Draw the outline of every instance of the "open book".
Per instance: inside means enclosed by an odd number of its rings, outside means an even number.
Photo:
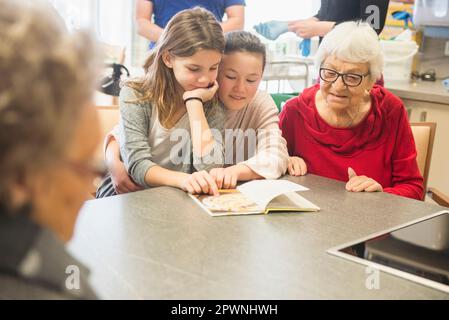
[[[268,213],[274,211],[291,211],[295,212],[312,211],[319,211],[320,208],[295,192],[300,191],[304,191],[308,189],[298,184],[285,180],[255,180],[242,184],[236,188],[238,189],[220,190],[220,196],[202,195],[190,195],[206,212],[213,216],[239,215]]]

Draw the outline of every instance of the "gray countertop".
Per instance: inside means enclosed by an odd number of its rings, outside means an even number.
[[[441,210],[441,207],[384,193],[352,193],[344,191],[344,183],[312,175],[286,178],[310,188],[301,194],[322,208],[317,213],[276,213],[265,215],[222,217],[213,218],[203,211],[183,192],[174,188],[164,187],[108,198],[88,201],[83,208],[76,226],[75,235],[69,247],[72,253],[91,269],[91,282],[100,297],[110,299],[345,299],[449,299],[449,295],[431,288],[380,272],[380,289],[369,290],[365,286],[367,276],[364,266],[326,253],[329,248],[390,228]]]
[[[385,81],[385,87],[394,94],[403,99],[409,99],[413,100],[426,101],[436,103],[449,105],[449,92],[444,87],[441,80],[437,80],[436,82],[425,81],[417,80],[418,81],[402,82],[391,82]]]

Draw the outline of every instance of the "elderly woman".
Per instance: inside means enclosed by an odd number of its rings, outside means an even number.
[[[317,54],[317,64],[320,68],[320,83],[307,89],[298,97],[287,101],[280,116],[280,126],[288,145],[289,153],[292,157],[289,165],[296,173],[305,174],[306,168],[311,173],[347,182],[346,190],[356,192],[365,191],[369,192],[381,191],[416,199],[422,199],[423,191],[423,180],[416,163],[416,150],[406,111],[401,100],[385,89],[374,84],[382,72],[383,58],[376,32],[366,23],[347,22],[336,26],[332,31],[325,36]]]
[[[91,165],[91,160],[100,138],[97,115],[91,101],[97,69],[93,64],[95,55],[93,43],[85,34],[68,35],[64,30],[62,22],[48,6],[30,1],[1,0],[0,8],[0,139],[0,298],[9,299],[96,298],[87,281],[87,269],[66,251],[64,245],[72,236],[78,212],[87,196],[98,169]]]

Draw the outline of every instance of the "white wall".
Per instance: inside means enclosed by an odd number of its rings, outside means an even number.
[[[134,8],[133,1],[129,0],[98,0],[97,30],[99,39],[104,42],[115,45],[127,46],[131,43],[132,37],[132,25],[134,22]]]

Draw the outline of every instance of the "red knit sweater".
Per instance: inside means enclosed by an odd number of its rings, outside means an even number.
[[[287,141],[290,156],[298,156],[304,159],[308,167],[308,172],[314,174],[343,181],[348,181],[347,167],[352,167],[358,175],[365,175],[379,182],[386,192],[421,200],[423,193],[423,179],[419,171],[416,160],[416,149],[412,133],[402,101],[384,88],[375,85],[371,91],[371,109],[364,119],[357,126],[350,128],[335,128],[325,122],[318,113],[315,103],[315,95],[320,88],[318,84],[303,91],[301,95],[287,101],[280,115],[280,126],[284,137]]]

